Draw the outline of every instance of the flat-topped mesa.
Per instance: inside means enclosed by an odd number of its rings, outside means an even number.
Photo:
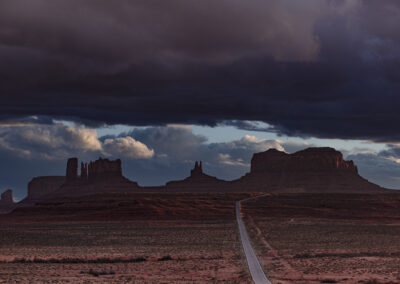
[[[93,162],[91,161],[87,166],[88,173],[87,175],[89,180],[97,179],[99,178],[103,178],[122,177],[122,169],[121,160],[119,159],[112,161],[108,159],[104,159],[100,158],[99,159]]]
[[[341,152],[335,150],[335,149],[327,147],[321,148],[310,148],[297,152],[293,154],[289,154],[273,149],[260,153],[254,154],[251,163],[251,173],[282,172],[290,172],[297,171],[295,172],[308,171],[318,172],[325,171],[344,171],[358,173],[357,167],[354,165],[353,161],[345,161]]]
[[[281,192],[367,192],[381,192],[383,189],[363,178],[358,174],[358,170],[353,161],[344,161],[342,153],[332,148],[325,147],[321,148],[310,148],[290,154],[273,149],[260,153],[254,154],[251,163],[251,172],[234,182],[244,190],[248,191]]]
[[[13,190],[9,189],[7,190],[1,194],[1,203],[6,204],[14,204],[13,195],[12,191]]]
[[[36,177],[31,180],[28,184],[28,199],[31,200],[39,200],[45,196],[50,194],[54,192],[60,188],[65,182],[66,181],[66,177],[62,176],[43,176],[41,177]]]
[[[78,158],[69,158],[67,164],[67,177],[39,177],[32,180],[29,185],[29,201],[39,201],[53,198],[76,197],[78,196],[112,192],[131,192],[139,189],[137,182],[132,181],[122,176],[122,167],[120,159],[113,161],[106,159],[99,158],[98,160],[88,163],[80,162],[80,175],[77,174],[78,170]]]

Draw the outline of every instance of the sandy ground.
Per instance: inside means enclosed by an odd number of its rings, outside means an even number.
[[[242,259],[240,245],[234,221],[170,221],[93,222],[89,223],[15,224],[2,225],[0,231],[0,283],[249,283],[249,277]]]
[[[0,283],[251,283],[242,252],[234,212],[235,201],[250,196],[237,194],[166,194],[162,195],[136,194],[108,194],[82,198],[51,201],[43,203],[33,208],[23,208],[8,216],[0,216]],[[271,194],[242,204],[244,220],[248,228],[250,238],[268,276],[274,284],[281,283],[400,283],[400,194],[384,195],[330,194]]]
[[[273,283],[400,283],[400,216],[399,197],[376,198],[365,197],[370,200],[374,200],[375,204],[373,208],[365,206],[369,201],[359,196],[344,196],[328,202],[330,196],[320,196],[320,202],[311,202],[305,198],[303,204],[299,198],[294,204],[292,199],[288,199],[277,197],[271,197],[275,201],[257,200],[244,206],[245,218],[251,238],[268,276]],[[346,200],[347,205],[343,205],[342,197]]]

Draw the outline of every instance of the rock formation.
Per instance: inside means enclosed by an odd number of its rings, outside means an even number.
[[[103,182],[112,179],[119,179],[123,178],[121,160],[119,159],[112,161],[108,159],[99,158],[98,160],[92,161],[88,163],[81,162],[80,172],[80,176],[78,176],[78,158],[70,158],[67,163],[66,174],[66,184],[79,184],[90,183]]]
[[[78,169],[78,158],[70,158],[67,163],[67,176],[69,173],[69,177],[66,178],[66,182],[48,196],[52,198],[57,197],[69,197],[87,195],[108,192],[128,192],[138,190],[139,187],[137,183],[129,180],[122,175],[122,164],[120,159],[112,161],[108,159],[98,158],[100,159],[87,163],[81,162],[80,176],[77,175]]]
[[[229,182],[227,182],[211,176],[204,173],[202,167],[202,162],[196,161],[194,167],[191,171],[189,177],[183,180],[177,181],[171,181],[167,183],[165,187],[167,192],[210,192],[227,191]]]
[[[352,161],[344,161],[342,153],[334,149],[325,147],[326,148],[310,148],[291,154],[272,149],[261,153],[254,154],[251,161],[251,168],[250,172],[240,179],[232,181],[224,181],[203,173],[202,163],[196,161],[189,177],[183,180],[168,182],[165,187],[167,192],[326,192],[346,192],[350,193],[357,192],[380,192],[384,190],[380,187],[367,181],[359,175],[357,168]]]
[[[1,199],[2,203],[7,204],[14,204],[13,195],[12,191],[13,190],[9,189],[7,190],[1,194]]]
[[[191,171],[191,175],[189,176],[193,177],[198,176],[202,176],[203,174],[202,166],[202,162],[200,161],[201,162],[196,161],[194,167]]]
[[[80,178],[84,180],[87,180],[88,176],[88,167],[87,163],[85,163],[81,162],[81,173]]]
[[[67,160],[66,177],[66,181],[69,182],[73,182],[77,180],[78,178],[78,159],[76,158],[71,158]]]
[[[13,194],[11,189],[9,189],[7,190],[1,194],[0,205],[0,213],[2,214],[7,213],[13,210],[16,206],[16,204],[13,199]]]
[[[67,159],[66,176],[40,177],[32,179],[28,186],[28,197],[17,204],[13,202],[11,189],[1,194],[0,207],[0,212],[8,212],[17,206],[28,206],[40,201],[53,198],[85,196],[101,193],[142,192],[156,192],[160,193],[171,192],[193,193],[200,192],[305,192],[332,193],[336,192],[355,193],[368,193],[387,192],[382,188],[370,182],[358,175],[357,168],[352,161],[345,161],[341,153],[331,148],[310,148],[291,154],[272,149],[261,153],[253,154],[250,173],[237,180],[231,181],[225,181],[203,173],[202,162],[195,161],[194,167],[190,172],[190,176],[182,180],[168,182],[165,186],[153,187],[141,187],[135,182],[130,181],[122,175],[122,165],[120,159],[113,161],[101,158],[88,164],[81,161],[80,176],[78,176],[78,158]]]
[[[40,201],[58,197],[69,197],[92,194],[103,192],[122,192],[136,190],[139,188],[136,182],[133,182],[123,177],[122,174],[121,160],[110,161],[110,160],[101,158],[93,162],[87,163],[81,162],[80,175],[78,175],[78,158],[71,158],[67,160],[66,172],[66,176],[45,176],[33,178],[28,185],[28,196],[20,202],[19,206],[28,206]]]
[[[292,154],[288,154],[274,149],[267,150],[269,151],[254,154],[251,163],[251,173],[279,172],[306,171],[314,171],[318,172],[323,171],[334,171],[343,170],[355,173],[358,173],[357,168],[352,161],[344,161],[342,153],[337,151],[332,148],[326,148],[309,148]]]
[[[56,191],[65,183],[66,179],[66,177],[62,176],[45,176],[41,177],[38,177],[34,178],[29,182],[28,187],[28,199],[33,201],[34,200],[39,200],[47,195],[48,195]]]
[[[109,159],[105,159],[99,158],[99,159],[93,162],[91,161],[88,166],[88,179],[91,180],[109,178],[117,177],[118,178],[122,177],[122,168],[121,161],[122,160],[118,159],[114,161],[110,161]]]
[[[374,192],[382,190],[379,186],[371,183],[359,176],[357,168],[352,161],[345,161],[342,154],[334,149],[325,147],[327,148],[310,148],[291,154],[272,149],[261,153],[254,154],[251,163],[251,171],[240,179],[234,182],[235,186],[239,185],[242,190],[249,191],[274,192]]]

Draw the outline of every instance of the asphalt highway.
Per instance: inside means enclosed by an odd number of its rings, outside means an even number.
[[[243,248],[250,273],[253,280],[255,284],[271,284],[271,283],[266,276],[259,261],[255,252],[250,242],[247,231],[241,216],[240,205],[241,201],[249,200],[247,199],[236,202],[236,217],[240,234],[240,237]]]

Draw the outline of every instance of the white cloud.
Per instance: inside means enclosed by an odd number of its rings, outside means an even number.
[[[218,156],[219,159],[221,164],[230,166],[234,166],[249,167],[250,165],[249,163],[245,163],[243,159],[240,158],[234,159],[228,154],[219,153]]]
[[[64,146],[68,143],[69,146],[74,149],[80,149],[86,151],[94,151],[102,149],[102,145],[98,138],[96,130],[92,129],[84,128],[76,128],[69,126],[65,127],[60,128],[61,131],[55,133],[57,138],[63,139],[63,143],[59,143]]]
[[[109,139],[103,142],[99,140],[96,130],[82,127],[69,126],[62,123],[56,123],[58,124],[46,125],[16,126],[0,127],[0,148],[14,153],[22,158],[31,159],[45,159],[50,160],[65,159],[72,156],[76,156],[95,157],[99,155],[103,155],[111,157],[123,157],[131,159],[140,158],[149,158],[154,155],[154,151],[147,148],[146,145],[130,137],[124,138]]]
[[[249,147],[251,144],[251,148],[252,148],[256,151],[265,151],[271,148],[278,149],[276,150],[282,151],[286,151],[279,140],[265,140],[259,139],[254,136],[246,135],[234,144],[238,145],[236,146],[243,147]]]
[[[150,158],[154,156],[154,150],[150,149],[144,144],[128,136],[129,137],[120,137],[112,139],[106,139],[103,144],[103,150],[107,155],[116,157],[120,156],[122,157],[135,159],[142,158]]]

